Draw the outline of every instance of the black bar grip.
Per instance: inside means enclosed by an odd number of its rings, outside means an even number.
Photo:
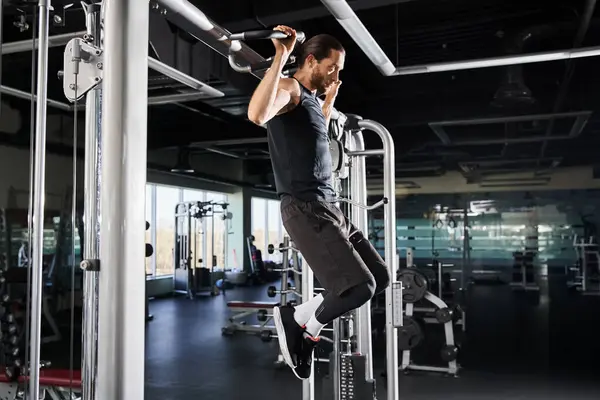
[[[278,39],[284,39],[289,36],[283,32],[274,30],[256,30],[254,31],[250,31],[230,34],[229,39],[232,40],[237,40],[244,41],[255,40]],[[305,32],[297,31],[296,35],[296,39],[297,43],[302,43],[306,40]]]
[[[252,64],[250,69],[253,72],[261,71],[269,69],[272,65],[273,60],[264,60],[266,61],[259,62],[255,64]]]

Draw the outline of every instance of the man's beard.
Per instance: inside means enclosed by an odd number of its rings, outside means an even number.
[[[321,75],[318,72],[314,71],[311,77],[311,83],[312,87],[316,88],[317,92],[317,96],[321,96],[321,95],[325,94],[326,90],[325,81],[325,77]]]

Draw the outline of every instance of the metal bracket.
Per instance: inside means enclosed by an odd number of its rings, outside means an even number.
[[[103,51],[85,41],[92,39],[86,34],[83,39],[77,38],[71,40],[65,48],[64,57],[63,88],[65,95],[69,101],[74,102],[82,98],[91,90],[97,86],[102,82],[103,60]]]
[[[87,260],[83,260],[80,264],[80,268],[85,271],[88,272],[93,272],[100,271],[100,260],[98,259],[91,259]]]

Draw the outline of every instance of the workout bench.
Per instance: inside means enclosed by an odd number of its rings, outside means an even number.
[[[276,336],[276,330],[274,325],[267,325],[272,318],[272,309],[280,303],[276,302],[257,302],[235,301],[231,301],[227,303],[227,307],[232,311],[233,315],[229,317],[229,323],[222,328],[222,333],[227,336],[232,335],[237,331],[241,331],[258,334],[264,331],[268,331]],[[247,325],[245,319],[255,314],[260,324],[254,325]]]
[[[40,372],[40,398],[55,400],[81,400],[81,371],[77,370],[72,372],[68,370],[52,369],[42,369]],[[5,400],[19,400],[23,398],[24,384],[28,380],[28,376],[20,376],[18,380],[14,382],[10,381],[3,373],[0,377],[0,399]],[[69,397],[72,391],[73,396]]]

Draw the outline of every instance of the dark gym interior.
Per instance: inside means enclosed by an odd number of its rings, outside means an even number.
[[[265,130],[247,120],[248,104],[261,75],[238,73],[229,66],[226,45],[168,7],[168,3],[191,4],[224,30],[235,33],[287,25],[310,36],[325,32],[341,40],[347,54],[336,110],[380,123],[391,133],[395,148],[397,277],[414,267],[431,292],[453,312],[449,322],[419,308],[432,306],[421,296],[408,318],[418,326],[417,345],[399,350],[400,363],[409,352],[411,365],[427,366],[426,370],[400,369],[398,400],[598,399],[600,395],[600,258],[598,231],[600,220],[600,173],[598,167],[600,92],[600,12],[595,0],[360,0],[346,2],[398,72],[386,77],[323,1],[150,0],[148,56],[222,93],[206,99],[156,66],[148,68],[147,173],[145,201],[147,256],[145,260],[147,309],[145,333],[144,399],[311,399],[303,396],[302,382],[278,362],[279,344],[268,331],[270,308],[249,305],[283,301],[280,290],[299,283],[275,270],[299,262],[278,247],[285,241]],[[41,349],[43,387],[71,387],[78,393],[81,382],[84,288],[82,267],[84,235],[86,108],[82,101],[75,104],[65,97],[65,45],[86,32],[86,16],[79,2],[54,0],[49,29],[46,185],[43,226],[43,291]],[[1,1],[0,146],[0,277],[1,283],[0,398],[21,399],[9,386],[26,382],[24,361],[29,353],[28,314],[29,253],[35,113],[37,51],[31,38],[38,36],[38,0]],[[389,400],[386,383],[386,297],[382,294],[371,302],[373,360],[376,398]],[[334,348],[325,341],[315,351],[315,399],[334,399],[335,380],[327,362]],[[381,200],[384,190],[384,158],[366,157],[366,186],[369,205]],[[384,256],[385,233],[383,208],[368,212],[368,238]],[[273,43],[265,40],[244,43],[261,59],[273,56]],[[457,357],[440,356],[448,338],[447,328],[452,332]],[[381,148],[377,135],[364,131],[365,149]],[[252,333],[241,330],[264,323]],[[189,218],[188,206],[200,207]]]

